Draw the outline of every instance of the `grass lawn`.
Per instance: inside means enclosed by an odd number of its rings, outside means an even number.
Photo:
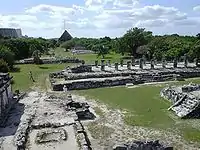
[[[134,88],[119,87],[113,88],[105,88],[85,90],[81,91],[77,91],[80,95],[84,95],[102,102],[106,103],[115,108],[124,109],[128,111],[124,118],[126,123],[130,125],[142,126],[146,127],[159,128],[165,130],[175,130],[183,136],[186,140],[191,141],[200,142],[200,131],[199,126],[195,128],[191,126],[194,123],[200,124],[200,120],[193,120],[189,124],[187,120],[183,120],[178,118],[174,113],[167,110],[170,105],[170,103],[160,97],[160,90],[167,85],[163,84],[162,86],[146,85]],[[178,84],[182,84],[193,81],[193,82],[200,83],[200,79],[190,79],[192,80],[175,83]]]
[[[74,56],[78,58],[86,61],[86,63],[93,63],[94,65],[94,61],[98,59],[99,60],[103,59],[101,57],[97,58],[97,54],[78,54]],[[56,48],[55,51],[55,55],[61,57],[71,57],[73,56],[72,53],[68,52],[65,52],[63,48]],[[110,59],[113,63],[115,62],[119,62],[121,57],[123,57],[119,54],[112,53],[107,55],[106,55],[105,59],[108,60]]]
[[[13,88],[14,90],[19,89],[20,91],[24,91],[29,90],[31,86],[36,85],[44,87],[45,85],[46,77],[47,77],[49,72],[58,71],[62,70],[65,66],[66,68],[66,64],[48,64],[38,65],[32,64],[29,64],[25,65],[17,65],[15,66],[21,69],[17,72],[13,72],[9,73],[13,76],[14,81]],[[32,71],[33,77],[36,82],[34,83],[30,80],[29,76],[29,72]]]

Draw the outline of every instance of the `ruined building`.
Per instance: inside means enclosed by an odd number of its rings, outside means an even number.
[[[72,37],[66,29],[59,39],[59,41],[64,42],[72,39]]]
[[[5,37],[17,38],[21,38],[22,37],[22,33],[21,29],[7,28],[0,28],[0,36]]]
[[[0,73],[0,123],[4,117],[9,110],[9,107],[12,102],[11,99],[12,101],[13,93],[12,95],[11,81],[12,77],[10,77],[8,73]]]

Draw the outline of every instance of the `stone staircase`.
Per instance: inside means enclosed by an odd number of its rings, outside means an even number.
[[[198,97],[194,95],[190,92],[187,93],[178,91],[177,88],[172,87],[170,88],[166,88],[161,91],[161,96],[162,96],[166,99],[170,100],[173,104],[168,110],[172,110],[173,111],[181,118],[185,118],[189,116],[191,116],[191,114],[196,116],[195,113],[195,112],[199,110],[200,106],[200,101]]]

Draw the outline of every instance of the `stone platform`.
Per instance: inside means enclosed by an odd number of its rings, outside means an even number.
[[[92,65],[83,65],[76,67],[66,69],[59,72],[52,73],[49,75],[52,87],[53,90],[58,91],[63,91],[64,86],[69,90],[77,90],[95,88],[106,87],[119,86],[129,84],[136,84],[152,82],[159,82],[177,80],[182,80],[186,78],[200,77],[200,68],[196,67],[194,63],[187,64],[187,67],[182,63],[177,64],[177,67],[174,68],[173,63],[169,63],[163,68],[162,64],[153,65],[153,69],[151,64],[147,64],[142,67],[138,65],[131,66],[127,64],[128,65],[117,65],[119,64],[111,65],[96,66]]]

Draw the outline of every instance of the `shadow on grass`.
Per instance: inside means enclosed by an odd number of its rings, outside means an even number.
[[[112,59],[114,57],[109,56],[105,56],[104,59]],[[103,59],[103,58],[102,57],[102,59]]]
[[[21,71],[19,67],[14,67],[9,71],[13,73],[14,72],[20,72]]]
[[[121,59],[131,59],[131,56],[122,56]]]
[[[49,67],[39,66],[40,69],[49,69]]]

